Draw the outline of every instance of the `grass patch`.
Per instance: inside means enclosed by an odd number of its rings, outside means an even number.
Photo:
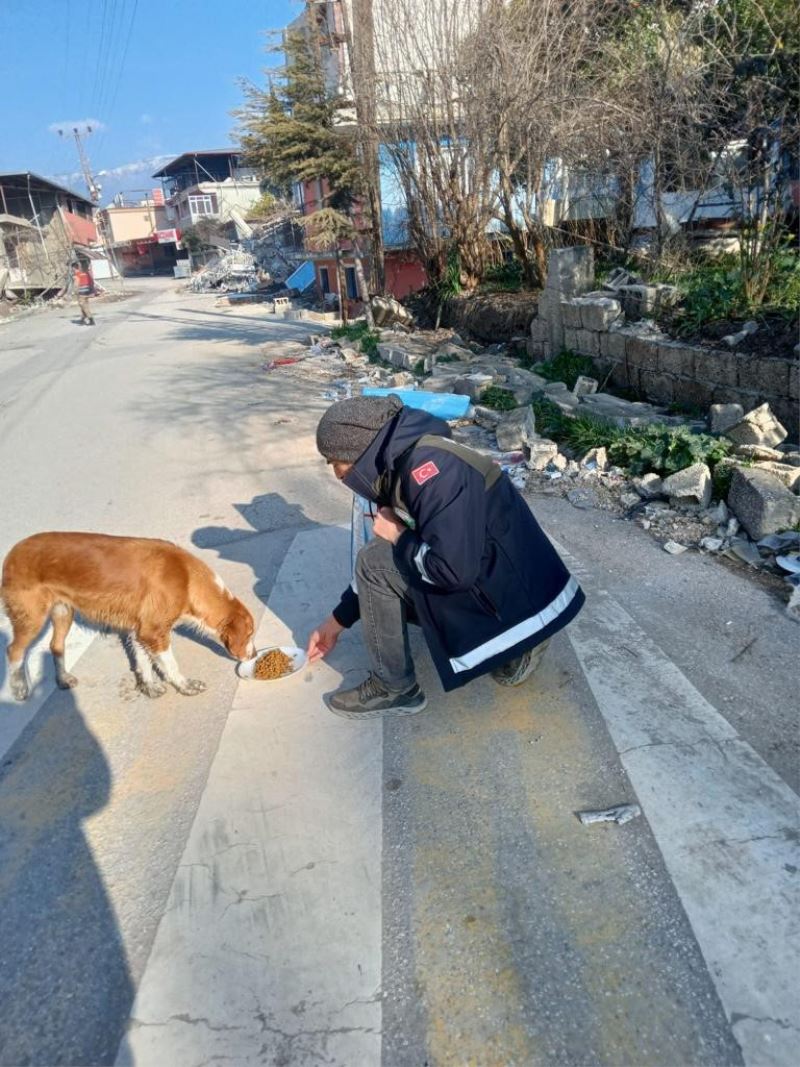
[[[498,411],[505,412],[515,409],[519,406],[513,392],[498,386],[489,386],[481,396],[480,400],[480,404]]]
[[[565,383],[568,389],[572,390],[579,376],[592,376],[594,369],[593,361],[589,357],[566,350],[562,350],[558,355],[549,360],[534,364],[532,369],[548,381],[560,381]]]

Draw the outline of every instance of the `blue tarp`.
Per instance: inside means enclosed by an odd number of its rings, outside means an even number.
[[[302,292],[315,282],[315,271],[313,262],[309,260],[303,263],[286,279],[285,283],[286,289],[295,289]]]
[[[382,396],[395,395],[399,397],[406,406],[423,410],[444,420],[451,420],[464,417],[470,405],[470,397],[448,393],[431,393],[420,390],[381,388],[369,387],[363,389],[363,396]]]

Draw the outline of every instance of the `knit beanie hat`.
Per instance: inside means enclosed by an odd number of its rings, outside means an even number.
[[[391,395],[386,397],[357,397],[337,402],[326,411],[317,427],[317,449],[327,461],[355,462],[372,443],[380,430],[402,409],[403,405],[399,397]]]

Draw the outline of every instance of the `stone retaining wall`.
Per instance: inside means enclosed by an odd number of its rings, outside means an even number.
[[[596,375],[601,381],[608,375],[612,386],[633,390],[637,396],[659,404],[677,403],[705,408],[714,403],[740,403],[747,411],[766,401],[793,438],[798,438],[798,362],[688,344],[670,339],[659,333],[652,323],[626,323],[621,303],[612,292],[591,292],[594,282],[593,256],[590,248],[555,249],[549,260],[547,285],[540,298],[538,316],[531,324],[529,351],[534,358],[546,359],[565,349],[587,356],[596,362]]]

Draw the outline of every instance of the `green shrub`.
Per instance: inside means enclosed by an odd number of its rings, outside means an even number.
[[[673,427],[658,424],[626,431],[609,445],[609,457],[613,463],[626,467],[633,476],[653,472],[666,477],[695,463],[703,462],[713,467],[729,453],[731,445],[726,440],[703,434],[695,434],[685,427]]]
[[[558,355],[547,361],[534,364],[533,370],[549,381],[560,381],[565,383],[570,391],[574,386],[579,376],[592,376],[594,369],[593,361],[589,357],[566,350],[562,350]]]
[[[363,320],[338,326],[331,331],[331,338],[336,339],[346,339],[358,344],[362,352],[367,355],[371,363],[379,362],[377,346],[379,339],[378,332],[370,331],[368,324]]]
[[[480,403],[483,405],[498,411],[505,412],[512,410],[519,406],[514,395],[510,390],[495,386],[489,386],[481,396]]]
[[[414,365],[413,372],[416,376],[421,377],[425,375],[425,360],[421,357]]]

